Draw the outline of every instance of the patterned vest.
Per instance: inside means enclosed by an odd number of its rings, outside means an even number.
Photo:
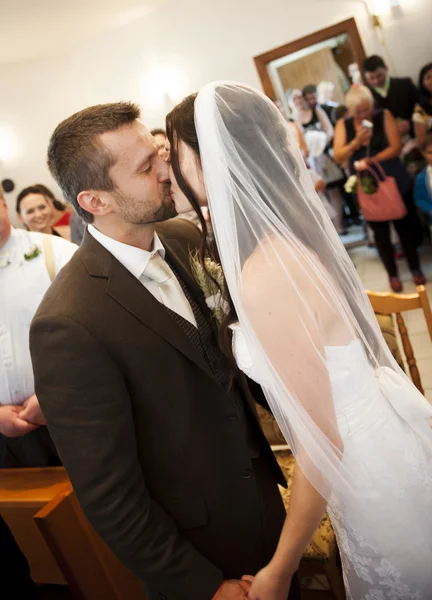
[[[170,266],[180,284],[194,314],[197,325],[197,329],[188,321],[165,306],[167,311],[180,328],[187,336],[193,345],[198,349],[205,359],[216,380],[226,392],[229,399],[232,403],[244,432],[248,445],[250,458],[256,458],[260,457],[260,441],[251,422],[252,418],[245,406],[246,399],[236,383],[230,384],[230,373],[225,360],[219,348],[215,334],[207,318],[194,298],[188,287],[171,264]]]

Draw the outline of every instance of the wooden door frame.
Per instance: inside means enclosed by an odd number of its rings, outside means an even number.
[[[310,34],[269,51],[255,57],[254,60],[265,94],[275,101],[277,97],[274,87],[267,68],[268,64],[280,58],[339,35],[346,33],[349,37],[356,62],[361,66],[366,57],[364,48],[356,22],[355,18],[351,18]]]

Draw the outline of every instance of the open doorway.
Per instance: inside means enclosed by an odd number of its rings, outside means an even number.
[[[323,104],[330,119],[335,123],[337,112],[329,110],[334,106],[343,105],[346,92],[353,83],[361,82],[360,66],[365,58],[365,52],[355,20],[351,18],[269,51],[254,58],[255,63],[265,92],[272,100],[276,102],[285,116],[290,118],[292,106],[291,96],[293,91],[302,89],[306,86],[313,84],[320,87],[323,93],[327,90],[327,98],[318,100]],[[356,216],[354,227],[350,228],[349,235],[343,237],[343,242],[347,248],[367,243],[364,227]],[[344,197],[346,213],[350,214],[352,209],[358,212],[355,206],[349,207],[347,203],[352,202],[352,198],[346,196],[341,186],[340,196]]]

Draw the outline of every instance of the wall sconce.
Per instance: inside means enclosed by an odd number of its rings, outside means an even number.
[[[0,125],[0,161],[5,164],[14,160],[18,153],[18,148],[17,139],[12,128],[8,125]]]
[[[150,67],[141,80],[141,93],[147,107],[156,110],[163,110],[167,112],[173,108],[176,103],[184,97],[187,86],[187,82],[184,72],[175,65],[166,63]],[[153,61],[157,64],[157,60]]]

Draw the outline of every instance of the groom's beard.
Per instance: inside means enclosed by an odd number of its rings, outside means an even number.
[[[158,210],[154,214],[153,219],[150,223],[162,222],[173,218],[179,215],[178,214],[174,202],[171,195],[171,184],[169,183],[167,184],[163,184],[162,197],[162,202]]]
[[[172,201],[172,204],[167,206],[162,205],[159,209],[154,215],[153,220],[148,223],[156,223],[166,221],[178,216],[174,203]]]
[[[159,198],[160,202],[159,206],[155,209],[147,202],[130,198],[118,192],[115,195],[121,216],[125,222],[137,225],[146,225],[166,221],[178,215],[170,192],[170,183],[164,183],[161,189]]]

